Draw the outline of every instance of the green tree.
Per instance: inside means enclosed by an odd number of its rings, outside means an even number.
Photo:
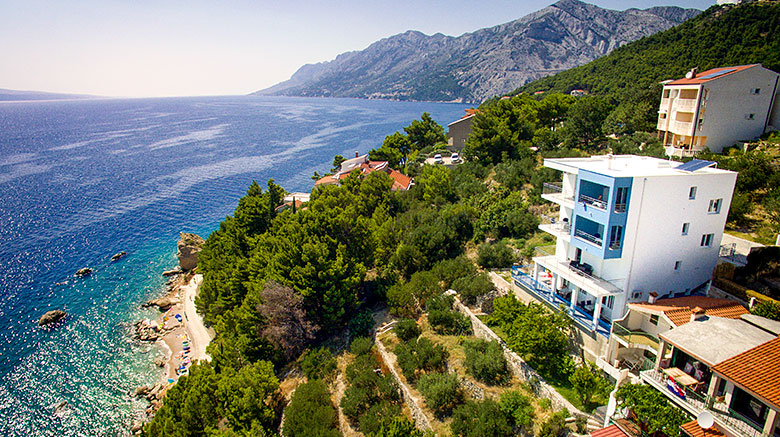
[[[528,96],[518,96],[508,100],[501,100],[481,111],[476,115],[472,124],[472,133],[469,138],[462,154],[470,160],[477,160],[482,163],[495,164],[503,160],[520,158],[531,154],[529,146],[534,134],[538,120],[537,108],[538,103]]]
[[[602,136],[602,126],[611,109],[611,105],[603,98],[596,96],[584,96],[579,99],[569,108],[563,129],[565,142],[570,146],[576,146],[581,145],[586,149],[590,148],[594,141]]]
[[[301,368],[305,375],[309,380],[316,379],[322,379],[326,380],[330,378],[337,369],[336,361],[330,350],[324,347],[306,351],[301,358]]]
[[[479,245],[477,263],[484,268],[505,268],[511,266],[518,258],[513,249],[508,246],[504,240],[492,244],[486,243]]]
[[[250,431],[258,423],[266,430],[272,430],[277,418],[271,395],[276,393],[279,387],[279,382],[275,375],[272,363],[265,361],[258,361],[251,365],[246,366],[236,372],[229,368],[219,374],[220,384],[216,395],[221,401],[221,415],[226,418],[232,429],[238,431]]]
[[[448,373],[435,373],[433,374],[423,375],[420,379],[417,387],[425,398],[427,406],[439,417],[448,416],[456,406],[462,403],[464,397],[459,385],[458,376]]]
[[[457,407],[453,413],[453,419],[450,427],[454,436],[473,437],[493,436],[498,437],[504,436],[508,437],[514,435],[512,427],[506,415],[501,409],[498,403],[489,399],[477,402],[473,401],[469,401],[464,404]]]
[[[340,170],[341,164],[347,159],[340,155],[336,154],[334,157],[332,165],[333,167],[330,171],[334,173]]]
[[[304,436],[335,437],[341,436],[338,427],[338,417],[337,412],[330,400],[330,394],[326,385],[322,380],[313,380],[297,386],[289,405],[285,410],[285,418],[283,435],[290,437]]]
[[[423,437],[426,435],[421,431],[415,428],[415,424],[409,420],[406,416],[397,416],[389,420],[382,421],[380,428],[378,431],[369,434],[369,437]]]
[[[484,272],[476,274],[462,277],[453,282],[452,286],[458,293],[463,302],[469,305],[475,304],[477,299],[478,298],[490,292],[494,289],[494,285],[488,274]]]
[[[409,140],[415,149],[419,150],[436,145],[438,143],[446,142],[446,138],[443,127],[434,121],[428,112],[424,112],[419,120],[415,120],[408,126],[404,128]]]
[[[489,342],[479,339],[475,340],[466,340],[463,345],[465,356],[464,364],[469,374],[475,377],[477,380],[490,385],[497,385],[505,383],[510,378],[510,370],[502,348],[496,341]]]
[[[586,408],[590,406],[594,395],[599,394],[603,396],[607,394],[609,390],[609,382],[601,375],[601,371],[593,363],[585,362],[576,367],[569,377],[569,381],[576,392],[580,400]]]
[[[424,165],[420,175],[417,179],[417,184],[416,189],[421,191],[423,200],[428,204],[433,204],[442,205],[453,201],[456,196],[452,183],[449,170],[441,166]]]
[[[402,319],[397,322],[393,328],[396,335],[401,341],[406,342],[410,340],[415,339],[421,334],[421,330],[415,320],[411,319]]]
[[[780,304],[770,301],[759,301],[751,310],[752,314],[767,318],[778,321],[780,321]]]
[[[643,425],[645,430],[649,433],[661,432],[670,437],[680,437],[680,426],[688,420],[686,414],[669,402],[665,396],[649,385],[625,384],[618,389],[616,396],[619,408],[626,408],[632,411]]]
[[[372,149],[369,153],[369,159],[377,161],[388,161],[391,168],[397,168],[400,164],[405,163],[409,154],[412,149],[412,144],[407,137],[399,132],[395,133],[385,138],[382,145],[379,149]]]
[[[515,390],[509,390],[501,394],[500,401],[500,408],[511,420],[517,426],[523,428],[527,428],[531,426],[535,411],[533,406],[529,397],[524,395],[520,392]]]

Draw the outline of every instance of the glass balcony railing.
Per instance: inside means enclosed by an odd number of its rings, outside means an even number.
[[[599,247],[603,246],[603,237],[593,235],[581,230],[575,230],[575,236],[583,239]]]
[[[632,330],[623,326],[618,323],[614,323],[612,329],[613,333],[624,340],[629,344],[635,344],[647,346],[657,351],[660,342],[658,337],[641,330]]]

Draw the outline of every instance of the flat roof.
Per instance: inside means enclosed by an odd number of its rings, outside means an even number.
[[[768,332],[739,319],[731,319],[705,315],[697,320],[690,322],[659,335],[663,339],[677,347],[693,357],[703,361],[710,367],[743,353],[777,337]]]
[[[756,315],[748,313],[741,315],[742,319],[750,323],[767,331],[776,335],[780,335],[780,321],[777,321]]]
[[[685,165],[680,162],[644,156],[630,155],[596,155],[585,158],[566,158],[544,159],[544,166],[568,173],[577,173],[580,169],[589,171],[607,176],[616,177],[668,176],[734,173],[730,171],[711,167],[700,168],[694,171],[685,171],[685,167],[679,170],[676,168]]]

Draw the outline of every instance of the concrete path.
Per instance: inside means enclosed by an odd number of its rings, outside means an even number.
[[[192,357],[194,361],[203,360],[211,361],[211,357],[206,352],[206,348],[212,339],[212,335],[206,328],[201,317],[197,312],[195,307],[194,300],[198,292],[204,276],[198,274],[194,276],[188,284],[182,287],[183,303],[186,322],[185,327],[191,343],[192,351]]]

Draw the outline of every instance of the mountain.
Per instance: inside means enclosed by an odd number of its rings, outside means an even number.
[[[526,84],[512,93],[526,92],[531,93],[540,91],[567,92],[572,89],[584,89],[596,94],[611,95],[633,91],[647,90],[662,80],[683,77],[691,68],[696,67],[701,71],[716,67],[761,63],[764,67],[780,72],[780,2],[751,2],[737,5],[713,6],[698,16],[676,27],[622,46],[608,55],[576,68]],[[653,96],[660,99],[660,90]]]
[[[53,93],[37,91],[24,91],[5,89],[0,89],[0,101],[17,101],[40,100],[52,100],[75,99],[97,98],[96,96],[71,94]]]
[[[364,50],[345,53],[328,62],[304,65],[288,80],[253,94],[265,95],[320,96],[478,102],[495,95],[508,92],[527,82],[584,64],[605,54],[626,43],[669,28],[697,15],[701,11],[674,7],[657,7],[645,10],[631,9],[624,11],[609,10],[575,0],[562,0],[550,6],[512,22],[455,37],[446,36],[439,33],[429,36],[417,31],[410,31],[375,42]]]

